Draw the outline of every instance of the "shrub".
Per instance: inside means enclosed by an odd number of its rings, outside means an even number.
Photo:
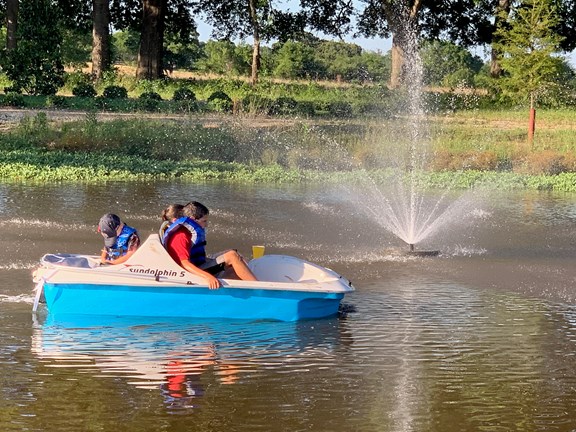
[[[390,109],[387,103],[369,102],[362,102],[357,105],[357,110],[360,115],[369,116],[381,117],[390,118]]]
[[[290,97],[278,97],[274,102],[270,108],[269,113],[271,115],[291,115],[295,114],[296,110],[297,104],[296,100]]]
[[[113,98],[107,98],[103,96],[94,99],[96,108],[102,109],[113,112],[124,112],[137,111],[139,108],[139,99],[131,99],[127,98],[123,99]]]
[[[251,94],[243,98],[242,103],[242,107],[243,111],[253,114],[268,113],[273,102],[271,99],[265,97],[258,94]]]
[[[478,151],[467,151],[459,153],[452,153],[446,150],[438,150],[435,153],[432,163],[432,168],[437,171],[448,171],[471,170],[481,171],[494,170],[498,169],[500,166],[500,162],[496,153],[492,150]]]
[[[327,109],[329,114],[336,117],[344,117],[348,118],[352,117],[353,113],[352,105],[350,103],[342,101],[333,101],[328,104]]]
[[[57,95],[51,95],[53,96],[48,96],[46,99],[46,106],[49,107],[54,107],[61,108],[66,106],[67,104],[67,98],[63,96]]]
[[[298,101],[298,102],[295,109],[296,114],[301,115],[308,117],[310,117],[314,116],[316,112],[315,105],[312,101]]]
[[[553,150],[543,150],[529,153],[520,163],[519,166],[515,167],[515,171],[526,174],[537,175],[541,174],[550,175],[555,175],[569,171],[574,171],[575,167],[575,157],[569,154],[563,154]]]
[[[194,92],[190,89],[185,87],[181,87],[181,88],[176,89],[173,96],[173,100],[176,101],[196,101],[196,96]]]
[[[157,93],[155,93],[160,98],[152,97],[147,97],[148,93],[144,93],[139,97],[138,102],[138,108],[147,111],[156,111],[159,109],[159,105],[162,99],[160,97]]]
[[[139,97],[139,99],[143,100],[144,99],[156,101],[161,101],[162,99],[161,95],[156,92],[150,91],[152,92],[146,92],[142,93]]]
[[[179,101],[173,101],[171,105],[171,106],[175,112],[188,113],[195,111],[198,111],[200,108],[198,102],[190,100],[181,100]]]
[[[80,71],[75,71],[73,72],[65,73],[64,77],[65,81],[65,88],[72,89],[81,84],[91,84],[91,76],[89,73],[85,73]]]
[[[97,93],[93,85],[88,83],[78,83],[72,90],[72,94],[77,97],[95,97]]]
[[[126,88],[121,86],[113,85],[106,87],[103,92],[103,97],[109,99],[125,99],[128,97],[128,93]]]
[[[25,105],[25,101],[23,95],[20,94],[12,91],[13,92],[8,92],[3,96],[2,101],[2,105],[4,106],[19,107],[24,107]]]
[[[233,104],[231,98],[227,94],[222,91],[214,91],[208,98],[207,100],[209,107],[217,111],[224,112],[228,112],[232,110]]]

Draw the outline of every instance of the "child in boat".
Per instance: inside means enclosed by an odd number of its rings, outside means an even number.
[[[209,209],[200,203],[193,201],[184,206],[181,217],[174,221],[165,232],[162,241],[171,257],[184,269],[207,280],[209,289],[217,289],[221,285],[216,276],[253,281],[257,280],[244,259],[236,250],[229,250],[207,257],[205,249],[206,242],[205,231],[208,224]]]
[[[103,264],[120,264],[126,261],[138,248],[140,244],[140,239],[135,229],[123,223],[117,215],[109,213],[102,216],[99,222],[98,230],[104,238],[104,249],[102,250],[100,259]]]
[[[161,217],[162,221],[163,221],[159,230],[159,236],[162,241],[164,234],[167,229],[174,221],[182,216],[182,211],[184,206],[180,204],[171,204],[165,208],[162,212]]]

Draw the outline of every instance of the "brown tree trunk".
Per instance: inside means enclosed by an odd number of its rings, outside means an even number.
[[[93,38],[91,58],[92,60],[92,79],[97,80],[101,79],[104,71],[108,70],[110,66],[109,22],[109,0],[93,0]]]
[[[397,88],[401,85],[402,81],[402,71],[405,59],[404,56],[404,52],[400,45],[395,42],[395,37],[392,38],[391,57],[391,71],[389,87],[393,89],[393,88]]]
[[[6,45],[7,51],[11,51],[15,49],[17,45],[17,39],[16,35],[18,18],[19,0],[6,0],[6,28],[7,26]]]
[[[415,0],[412,2],[407,2],[403,4],[387,1],[382,2],[382,7],[390,27],[392,34],[392,41],[391,58],[392,62],[391,69],[391,74],[389,86],[392,88],[396,88],[403,84],[406,78],[404,72],[404,67],[407,55],[414,55],[414,51],[417,46],[416,40],[418,36],[415,31],[417,18],[422,5],[422,0]]]
[[[253,28],[253,45],[252,62],[251,85],[253,86],[257,83],[258,79],[258,75],[260,67],[260,39],[259,24],[256,7],[256,0],[249,0],[250,16]]]
[[[162,66],[163,50],[164,22],[167,0],[143,0],[143,20],[136,75],[140,79],[155,79],[160,78],[163,74],[163,64]]]
[[[495,29],[497,28],[505,22],[510,11],[510,0],[498,0],[496,7],[495,14]],[[502,73],[502,69],[500,63],[500,56],[501,54],[496,48],[492,47],[491,54],[490,69],[490,73],[492,77],[496,78],[500,77]]]

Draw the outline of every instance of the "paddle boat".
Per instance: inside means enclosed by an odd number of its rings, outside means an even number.
[[[173,260],[162,245],[157,234],[152,234],[125,263],[116,265],[101,265],[99,256],[75,254],[45,254],[40,261],[40,266],[34,273],[36,292],[33,310],[37,310],[42,293],[49,313],[54,316],[65,315],[138,316],[208,318],[293,321],[303,319],[320,318],[335,315],[345,294],[352,292],[354,288],[348,280],[332,270],[295,257],[282,255],[267,255],[251,260],[248,265],[259,281],[249,281],[221,279],[221,288],[213,290],[208,288],[204,279],[187,272]]]

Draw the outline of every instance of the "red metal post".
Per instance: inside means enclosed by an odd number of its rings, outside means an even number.
[[[530,109],[529,130],[528,135],[529,142],[532,143],[533,141],[535,129],[535,122],[536,112],[535,108],[530,108]]]

